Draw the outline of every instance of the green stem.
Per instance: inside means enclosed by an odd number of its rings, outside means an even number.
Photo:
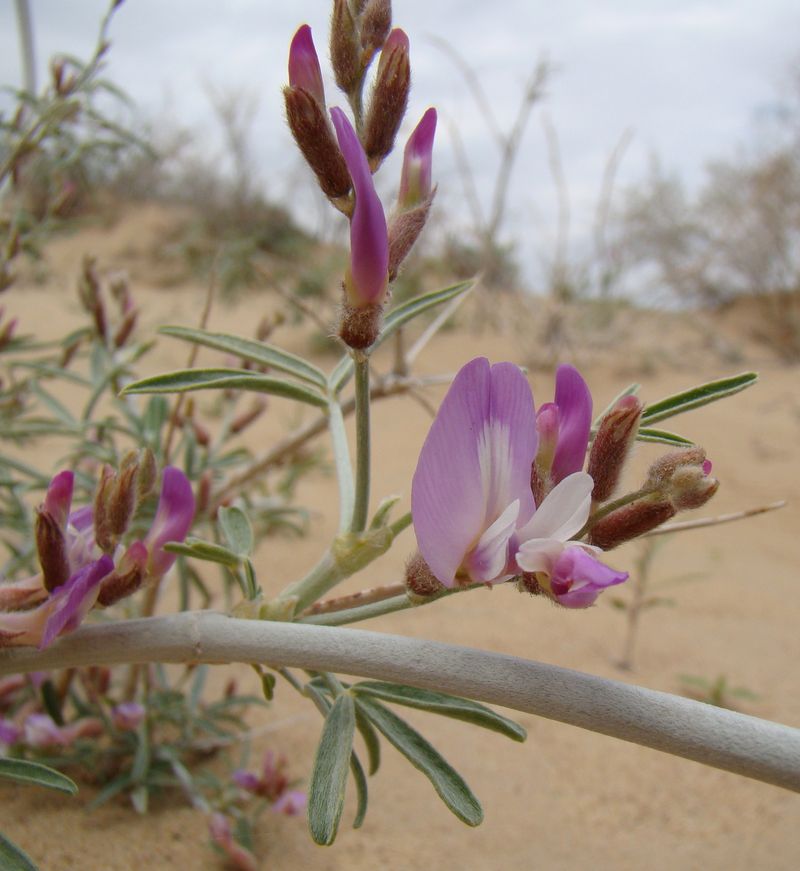
[[[356,455],[355,499],[349,532],[358,533],[365,530],[368,512],[370,485],[370,409],[369,386],[369,358],[367,354],[354,350],[353,354],[355,377]]]
[[[341,404],[334,398],[330,398],[328,415],[339,494],[339,533],[346,532],[352,522],[354,503],[354,487],[352,470]]]
[[[285,588],[278,597],[278,601],[296,600],[294,611],[299,613],[318,599],[345,577],[341,569],[330,550],[328,550],[306,576]]]

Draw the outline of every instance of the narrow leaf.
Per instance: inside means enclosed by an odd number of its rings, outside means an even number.
[[[357,694],[365,694],[386,701],[424,710],[468,722],[499,733],[516,741],[523,742],[527,736],[527,732],[522,726],[487,707],[471,700],[447,694],[420,689],[413,687],[378,681],[364,681],[354,685],[352,689]]]
[[[253,544],[253,532],[249,519],[241,509],[235,506],[220,508],[218,514],[220,524],[231,549],[241,557],[246,557],[250,554]]]
[[[651,424],[699,407],[732,395],[754,384],[758,378],[757,372],[746,372],[738,375],[706,383],[666,398],[656,403],[647,405],[642,414],[642,423]]]
[[[428,777],[440,797],[449,809],[466,824],[477,827],[483,820],[483,812],[479,802],[463,779],[435,749],[431,744],[402,719],[376,701],[360,696],[356,702],[373,724],[412,764]]]
[[[666,431],[648,427],[640,429],[637,434],[636,439],[639,441],[651,443],[660,443],[672,446],[681,447],[692,447],[695,443],[685,437]]]
[[[165,545],[164,549],[170,552],[203,560],[217,563],[234,568],[239,565],[240,559],[237,554],[220,545],[215,544],[196,539],[189,538],[185,543],[173,542]]]
[[[216,368],[180,370],[139,380],[130,384],[121,392],[125,395],[134,394],[187,392],[208,389],[236,389],[270,394],[299,401],[319,407],[327,408],[327,401],[321,393],[301,384],[282,379],[238,369]]]
[[[326,389],[326,378],[323,372],[306,360],[270,344],[247,339],[228,334],[209,332],[204,330],[177,326],[169,326],[159,329],[160,333],[231,354],[248,361],[282,371],[321,388]]]
[[[316,754],[309,791],[308,820],[312,838],[318,845],[330,845],[335,839],[343,808],[348,767],[350,762],[355,724],[355,704],[351,695],[346,693],[338,696],[327,715]]]
[[[353,825],[354,830],[360,828],[365,818],[368,804],[368,790],[367,779],[362,766],[356,754],[353,751],[350,756],[350,767],[356,787],[357,793],[357,810]]]
[[[366,748],[369,764],[369,775],[372,776],[377,772],[380,766],[380,757],[381,753],[380,742],[377,733],[368,719],[357,705],[356,710],[356,725],[363,740]]]
[[[71,795],[77,793],[78,787],[71,779],[54,769],[40,763],[27,760],[0,757],[0,777],[23,783],[34,784],[64,792]]]
[[[0,833],[0,868],[4,871],[38,871],[37,867],[26,853]]]
[[[410,321],[434,307],[450,300],[472,289],[474,283],[471,279],[446,288],[428,293],[414,298],[392,310],[386,317],[380,334],[369,350],[374,350],[382,344],[396,331]],[[347,383],[353,372],[352,358],[348,355],[339,362],[332,372],[328,380],[328,385],[335,394]]]

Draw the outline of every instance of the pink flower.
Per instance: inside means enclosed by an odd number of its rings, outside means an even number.
[[[537,432],[533,396],[519,368],[507,362],[490,366],[486,358],[477,358],[464,366],[453,381],[424,443],[412,484],[412,513],[420,553],[435,577],[447,588],[459,582],[499,583],[525,571],[535,576],[540,589],[567,607],[586,607],[604,587],[624,581],[628,575],[611,571],[591,556],[597,549],[570,539],[584,526],[591,507],[592,477],[581,471],[566,476],[536,508],[531,489],[531,464],[537,453]],[[565,429],[570,444],[571,427]]]
[[[307,803],[307,796],[305,792],[298,790],[290,790],[285,792],[271,805],[271,811],[289,816],[296,816],[302,814],[306,807]]]
[[[231,865],[239,871],[258,871],[259,864],[252,852],[244,847],[234,839],[232,826],[229,818],[218,812],[211,814],[208,821],[209,833],[213,841],[225,854]]]
[[[113,725],[118,729],[122,731],[135,731],[144,719],[146,713],[145,709],[141,704],[134,702],[123,702],[113,708],[111,712],[111,717]]]
[[[431,196],[432,184],[432,155],[437,119],[437,114],[435,108],[429,108],[425,113],[408,140],[405,149],[398,199],[401,208],[408,209],[426,201]]]
[[[381,202],[376,192],[364,149],[344,112],[338,108],[333,108],[330,112],[341,151],[351,176],[355,197],[355,203],[350,222],[350,266],[345,281],[345,287],[349,303],[357,308],[382,303],[388,283],[388,241],[386,220]]]

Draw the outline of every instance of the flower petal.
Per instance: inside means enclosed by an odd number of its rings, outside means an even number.
[[[553,539],[564,542],[568,540],[582,528],[588,517],[591,505],[591,493],[594,485],[591,476],[584,472],[577,472],[566,477],[548,494],[536,511],[529,523],[519,530],[518,535],[521,542],[530,539]]]
[[[324,109],[325,103],[325,97],[321,69],[313,41],[311,29],[308,25],[302,25],[295,34],[290,45],[288,65],[289,82],[291,87],[299,87],[311,94]]]
[[[485,358],[475,358],[460,370],[443,401],[422,449],[412,484],[412,513],[420,552],[437,579],[446,586],[452,586],[459,567],[484,533],[514,501],[519,500],[518,523],[527,521],[534,509],[529,483],[530,467],[536,448],[535,418],[530,388],[520,370],[512,364],[501,364],[491,367]]]
[[[52,594],[47,602],[42,607],[49,609],[49,615],[46,620],[39,645],[40,650],[46,648],[61,634],[75,630],[96,601],[102,579],[114,569],[113,560],[107,555],[103,555],[97,561],[82,568]]]
[[[564,549],[563,542],[555,539],[545,538],[535,538],[526,540],[520,545],[515,557],[518,567],[525,572],[533,573],[542,572],[550,575],[554,565]]]
[[[168,466],[163,470],[162,486],[158,505],[152,526],[143,541],[149,552],[147,571],[151,577],[159,577],[166,573],[175,561],[176,555],[163,550],[163,545],[172,541],[183,542],[191,526],[195,512],[195,501],[190,483],[185,475],[177,467]]]
[[[340,148],[352,180],[355,196],[355,203],[350,225],[351,258],[350,275],[351,281],[347,283],[351,302],[358,307],[382,302],[388,279],[388,243],[387,226],[382,204],[377,194],[364,150],[349,120],[340,108],[336,107],[330,111]]]
[[[559,412],[559,424],[558,441],[552,467],[553,481],[558,482],[583,468],[592,420],[592,398],[586,383],[576,368],[569,365],[560,365],[556,375],[555,403]]]
[[[494,523],[485,530],[478,542],[464,562],[464,566],[473,581],[487,583],[504,580],[503,574],[508,563],[509,542],[515,529],[519,511],[519,500],[514,500]]]
[[[407,209],[427,200],[431,193],[432,179],[432,153],[437,121],[437,114],[435,108],[428,108],[409,138],[405,147],[398,198],[401,207]]]
[[[70,471],[62,471],[53,477],[49,485],[41,510],[51,515],[63,532],[66,528],[73,494],[74,480],[74,473]]]
[[[615,571],[584,551],[579,545],[566,548],[554,565],[550,581],[551,590],[556,600],[563,606],[574,608],[584,608],[594,603],[597,597],[605,588],[624,582],[629,577],[628,573]]]

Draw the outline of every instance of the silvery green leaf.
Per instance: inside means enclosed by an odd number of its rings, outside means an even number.
[[[0,868],[4,871],[38,871],[37,867],[26,853],[0,833]]]
[[[184,543],[176,542],[167,543],[163,548],[169,552],[202,560],[218,563],[233,568],[237,567],[240,562],[239,556],[223,546],[189,537]]]
[[[221,368],[195,368],[197,369],[180,370],[139,380],[128,385],[122,392],[123,394],[176,393],[209,389],[234,389],[271,394],[307,403],[317,407],[326,408],[328,403],[326,398],[318,391],[294,382],[244,370]]]
[[[676,447],[689,447],[694,446],[694,442],[679,435],[666,431],[647,427],[639,430],[635,439],[644,442],[661,443]]]
[[[352,696],[346,693],[337,697],[327,714],[320,741],[317,750],[310,784],[308,800],[308,821],[313,840],[319,845],[330,845],[335,839],[343,808],[348,769],[350,765],[355,724],[355,704]]]
[[[71,779],[54,769],[40,763],[28,760],[0,757],[0,777],[22,783],[35,784],[70,794],[76,794],[79,788]]]
[[[378,702],[360,695],[357,704],[375,727],[417,768],[429,779],[442,800],[457,817],[470,826],[477,826],[483,821],[483,812],[479,802],[463,779],[435,749],[432,745],[407,723]]]
[[[217,515],[224,534],[232,550],[242,558],[247,557],[251,552],[253,544],[253,533],[251,524],[246,514],[237,506],[221,507]]]
[[[270,344],[227,334],[210,332],[204,330],[177,326],[168,326],[160,329],[160,333],[234,355],[242,359],[279,370],[324,389],[327,383],[324,373],[315,366],[302,358]]]
[[[471,700],[447,694],[381,681],[363,681],[353,685],[352,690],[359,695],[365,694],[385,701],[420,709],[468,722],[504,735],[516,741],[523,742],[527,736],[526,730],[514,721],[499,714],[486,706]]]
[[[647,405],[642,414],[641,423],[647,426],[657,422],[735,394],[757,382],[758,374],[754,372],[746,372],[738,375],[709,382],[668,397],[658,402]]]

